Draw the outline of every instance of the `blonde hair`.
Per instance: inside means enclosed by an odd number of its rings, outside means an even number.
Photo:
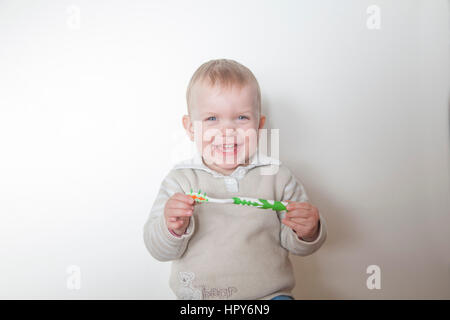
[[[226,88],[236,85],[241,88],[249,84],[254,84],[257,92],[257,104],[258,112],[261,113],[261,94],[258,82],[251,70],[234,60],[228,59],[215,59],[204,63],[197,69],[191,78],[187,88],[186,97],[188,112],[190,113],[192,91],[195,84],[199,82],[205,82],[212,87],[218,84],[219,85]]]

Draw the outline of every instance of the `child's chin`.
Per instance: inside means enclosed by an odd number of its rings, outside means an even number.
[[[235,169],[238,165],[237,163],[233,164],[218,164],[216,163],[217,166],[223,169],[228,169],[226,170]]]
[[[224,160],[220,161],[220,159],[209,159],[209,163],[214,163],[214,165],[218,167],[223,169],[228,170],[234,169],[240,165],[244,164],[244,160],[237,159],[239,160],[235,161],[231,161],[231,160],[226,161]]]

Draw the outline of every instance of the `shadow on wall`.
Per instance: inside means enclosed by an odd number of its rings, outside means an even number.
[[[321,270],[324,270],[323,261],[329,259],[321,259],[321,255],[334,251],[339,250],[357,242],[358,234],[345,212],[344,206],[341,206],[338,199],[334,199],[327,192],[326,187],[327,183],[318,179],[310,179],[307,184],[302,179],[302,172],[307,172],[311,170],[301,158],[301,154],[291,154],[289,159],[285,158],[286,152],[283,152],[283,147],[288,145],[284,138],[283,133],[289,132],[293,133],[297,131],[300,126],[308,128],[307,117],[301,115],[301,108],[289,106],[289,101],[281,101],[277,98],[277,106],[273,105],[266,101],[263,106],[263,113],[267,118],[265,128],[283,128],[280,131],[280,148],[279,155],[282,161],[303,183],[310,199],[311,203],[318,207],[326,222],[327,228],[327,239],[321,248],[316,252],[311,255],[305,257],[290,255],[291,260],[293,264],[296,283],[293,293],[296,299],[336,299],[347,295],[340,292],[336,292],[325,280],[331,276],[325,276]],[[279,123],[274,124],[271,114],[271,110],[280,110],[281,108],[286,116],[278,119],[283,122],[283,118],[296,119],[294,122],[290,121],[287,125]],[[298,123],[298,127],[294,127],[289,124]],[[313,172],[309,176],[316,176]],[[322,176],[317,173],[317,177]],[[330,268],[326,268],[328,273]]]

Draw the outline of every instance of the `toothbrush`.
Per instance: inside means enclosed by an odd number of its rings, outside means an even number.
[[[262,209],[271,209],[275,211],[280,211],[287,210],[286,207],[289,202],[271,200],[250,198],[244,197],[233,197],[230,199],[219,199],[208,197],[205,192],[201,194],[201,190],[194,192],[191,188],[190,192],[186,192],[186,196],[187,195],[193,198],[195,202],[200,203],[208,202],[215,203],[224,203],[222,204],[228,203],[240,205],[244,205],[253,206]]]

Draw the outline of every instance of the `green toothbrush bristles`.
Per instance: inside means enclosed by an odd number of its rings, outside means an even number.
[[[185,193],[190,196],[194,199],[194,201],[198,203],[207,202],[208,200],[208,198],[206,197],[206,193],[205,191],[202,196],[201,190],[200,190],[196,193],[191,189],[189,193]]]
[[[242,199],[238,197],[233,197],[233,203],[241,205],[252,206],[263,209],[270,209],[276,211],[280,211],[287,210],[284,204],[279,201],[271,201],[274,203],[272,203],[265,199],[254,199],[258,201],[252,201],[244,199]]]

